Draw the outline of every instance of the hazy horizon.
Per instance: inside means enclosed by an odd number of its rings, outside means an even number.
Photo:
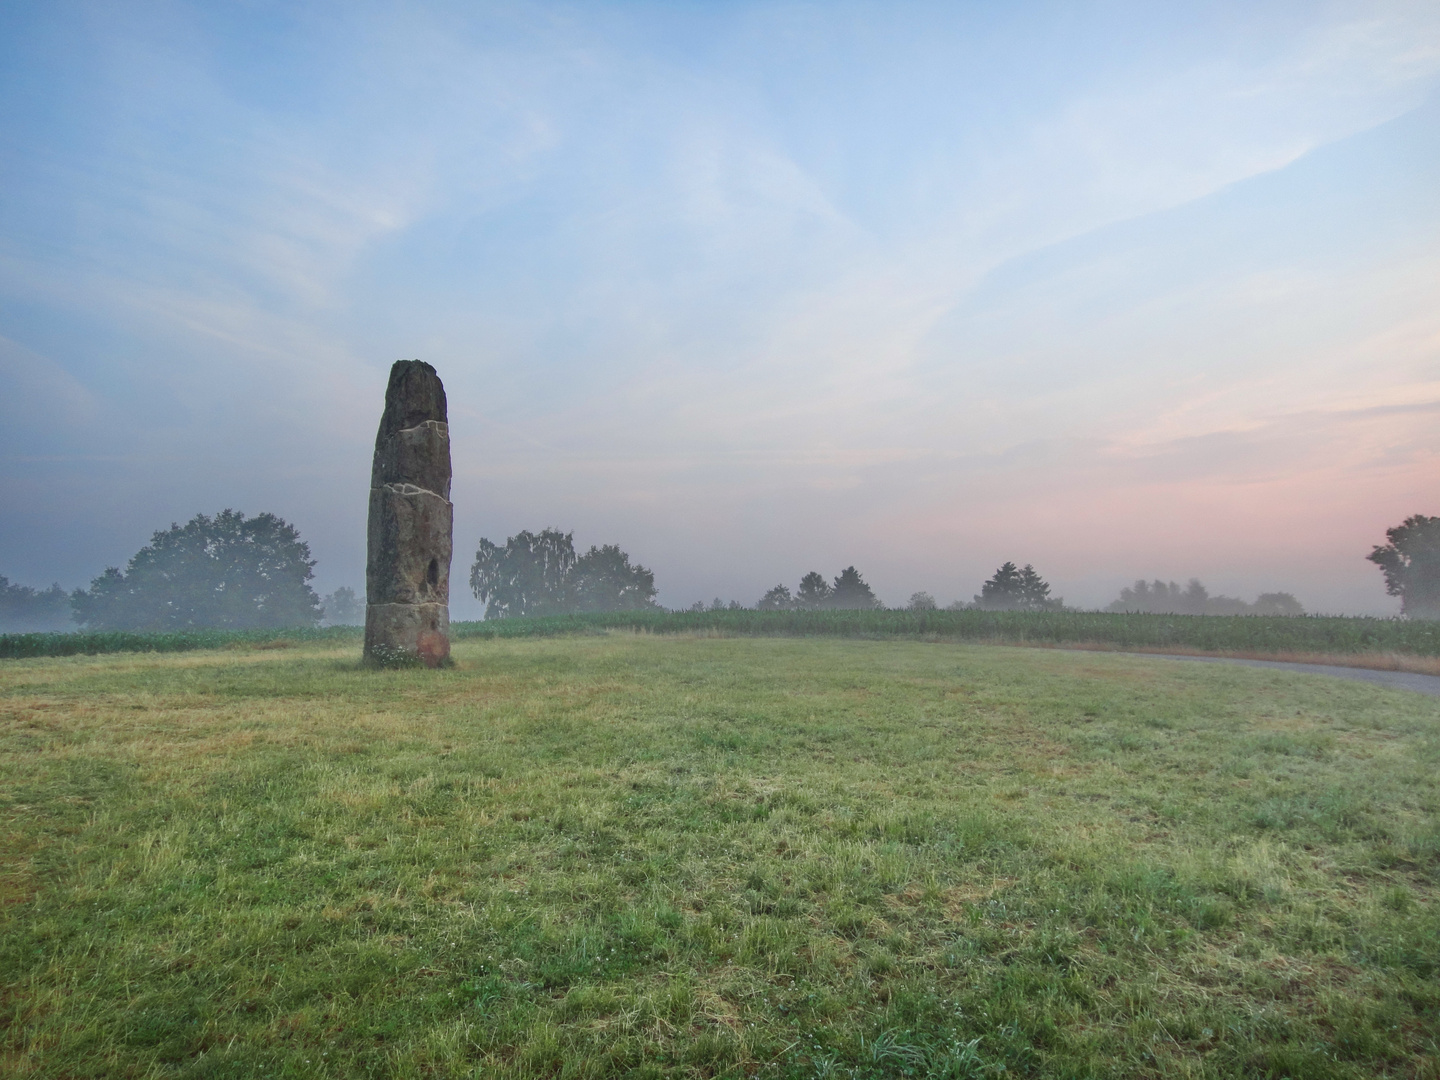
[[[1294,593],[1311,612],[1397,614],[1367,553],[1405,516],[1440,511],[1440,7],[1422,3],[1252,4],[1177,11],[1140,4],[250,4],[56,3],[0,11],[0,484],[0,572],[18,584],[75,587],[127,559],[158,529],[225,508],[280,514],[312,545],[318,591],[363,587],[369,461],[390,363],[416,357],[436,366],[450,397],[456,526],[452,616],[476,619],[482,608],[463,586],[477,541],[557,525],[581,546],[615,542],[655,572],[661,604],[757,599],[770,586],[855,565],[887,605],[920,591],[967,601],[1003,560],[1033,564],[1070,605],[1102,607],[1135,579],[1202,579],[1214,594]]]

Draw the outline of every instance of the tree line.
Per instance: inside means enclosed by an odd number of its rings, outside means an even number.
[[[193,628],[262,629],[364,622],[364,597],[342,586],[322,600],[311,586],[315,561],[295,527],[270,512],[251,517],[229,509],[159,531],[123,567],[109,567],[86,588],[67,593],[57,584],[41,591],[0,577],[0,632],[60,631],[74,624],[90,630],[172,631]],[[468,583],[490,619],[564,613],[659,609],[654,574],[615,544],[594,545],[579,554],[571,533],[548,527],[537,533],[523,531],[499,544],[480,539]],[[1386,532],[1388,544],[1375,546],[1367,558],[1383,572],[1387,593],[1400,599],[1403,614],[1410,618],[1440,618],[1440,516],[1413,515]],[[1137,580],[1107,606],[1106,611],[1209,615],[1302,615],[1305,609],[1293,595],[1283,592],[1264,593],[1253,602],[1211,593],[1193,577],[1183,588],[1173,581]],[[793,591],[783,583],[770,588],[753,606],[760,610],[876,609],[884,605],[853,564],[828,580],[816,570],[805,573]],[[953,602],[948,609],[1060,611],[1066,606],[1032,565],[1006,561],[968,602]],[[931,594],[917,591],[905,606],[915,611],[939,607]]]
[[[866,610],[884,607],[854,565],[842,570],[832,581],[828,581],[817,571],[810,571],[801,578],[794,593],[785,584],[778,584],[766,592],[756,604],[756,610]]]
[[[0,632],[53,632],[67,630],[72,620],[69,594],[57,583],[44,590],[12,583],[4,575],[0,575]]]
[[[1175,582],[1137,580],[1133,585],[1122,589],[1119,598],[1106,607],[1106,611],[1165,614],[1216,615],[1255,615],[1298,616],[1306,614],[1303,605],[1289,592],[1275,592],[1262,594],[1252,603],[1233,597],[1211,594],[1199,579],[1191,578],[1183,589]]]

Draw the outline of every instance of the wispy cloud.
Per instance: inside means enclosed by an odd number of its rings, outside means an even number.
[[[42,14],[3,63],[65,83],[42,116],[0,119],[0,154],[33,165],[1,172],[0,305],[9,339],[0,367],[7,402],[69,395],[68,436],[39,457],[99,457],[104,439],[166,465],[103,478],[133,523],[41,576],[88,576],[100,550],[123,547],[146,513],[180,517],[235,500],[304,514],[330,586],[357,579],[364,461],[387,363],[418,354],[438,364],[452,393],[461,530],[479,535],[554,521],[622,538],[659,569],[669,601],[753,588],[799,560],[864,560],[884,593],[940,585],[923,574],[971,574],[1024,537],[1035,557],[1088,581],[1167,543],[1175,561],[1245,548],[1218,535],[1235,522],[1275,522],[1253,494],[1291,513],[1324,484],[1333,521],[1408,507],[1435,452],[1427,426],[1440,377],[1438,210],[1426,193],[1440,153],[1420,122],[1440,80],[1440,14],[1429,4],[1367,3],[1206,14],[1145,5],[1080,9],[741,5],[681,9],[525,4],[300,9],[281,22],[203,6],[77,7],[74,56],[59,57]],[[0,557],[47,534],[49,507],[0,537]],[[1311,589],[1339,572],[1339,542],[1312,542]],[[1145,524],[1153,505],[1195,526],[1183,541]],[[78,505],[100,482],[79,468],[55,490]],[[1277,562],[1250,544],[1254,575]],[[32,453],[7,431],[7,461]],[[1362,596],[1356,575],[1335,596]]]

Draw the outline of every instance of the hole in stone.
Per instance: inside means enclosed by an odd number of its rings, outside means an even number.
[[[438,585],[438,574],[439,568],[437,559],[432,558],[427,566],[426,577],[427,584],[433,588]]]

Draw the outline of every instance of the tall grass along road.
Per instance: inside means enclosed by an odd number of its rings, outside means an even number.
[[[5,1013],[0,1073],[18,1077],[1436,1077],[1440,1013],[1440,701],[1308,676],[1224,665],[1162,664],[1118,655],[910,641],[615,635],[458,640],[449,671],[366,671],[351,640],[275,649],[11,660],[0,671],[0,999]]]

